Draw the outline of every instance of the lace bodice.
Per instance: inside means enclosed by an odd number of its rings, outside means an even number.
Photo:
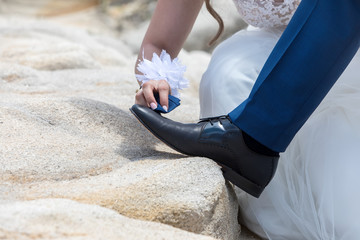
[[[233,0],[242,18],[249,24],[256,27],[275,27],[286,26],[290,20],[294,13],[301,0]]]

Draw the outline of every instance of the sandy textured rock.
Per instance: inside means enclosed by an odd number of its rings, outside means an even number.
[[[1,181],[0,188],[2,200],[33,199],[52,197],[60,197],[78,200],[82,202],[96,204],[113,209],[125,215],[136,218],[166,223],[190,231],[228,239],[236,239],[239,232],[237,220],[237,203],[231,187],[226,186],[219,167],[209,160],[199,159],[180,159],[184,156],[175,153],[159,142],[140,126],[128,112],[105,103],[93,100],[72,98],[66,100],[42,97],[28,97],[11,99],[0,104],[0,130],[2,137],[0,165]]]
[[[0,176],[1,181],[9,181],[21,183],[39,182],[45,180],[69,180],[108,172],[129,162],[134,154],[127,155],[126,151],[139,153],[136,158],[154,155],[154,150],[145,142],[153,140],[149,134],[142,134],[140,126],[130,117],[129,113],[108,104],[87,99],[61,99],[41,97],[36,98],[31,97],[22,99],[14,99],[10,102],[0,102],[0,130],[2,137],[1,141]],[[130,143],[125,139],[127,135],[132,135],[135,139],[139,138],[139,143],[143,145],[143,150],[140,154],[137,146]]]
[[[238,208],[232,186],[224,181],[219,167],[210,160],[199,158],[188,158],[175,152],[157,140],[137,122],[127,109],[133,104],[135,91],[138,87],[133,73],[136,54],[150,13],[154,7],[154,0],[113,0],[126,5],[110,5],[106,11],[96,8],[70,14],[63,13],[75,10],[74,4],[85,8],[95,1],[83,0],[68,5],[58,0],[33,0],[30,6],[22,0],[8,1],[0,0],[0,10],[7,15],[0,15],[0,218],[0,239],[47,239],[51,238],[88,239],[209,239],[156,223],[139,222],[121,216],[117,213],[135,218],[159,222],[197,233],[208,235],[222,239],[249,239],[243,235],[239,236],[240,227],[237,221]],[[210,55],[202,51],[182,51],[179,57],[187,66],[186,78],[190,79],[190,88],[183,92],[181,106],[166,117],[183,122],[195,122],[199,117],[198,85],[210,59]],[[192,34],[189,48],[202,49],[217,30],[217,24],[204,8]],[[225,5],[221,2],[213,2],[229,27],[229,20],[236,29],[243,26],[238,17],[233,18],[235,10],[227,11],[229,0]],[[76,200],[82,204],[65,200],[40,200],[21,202],[16,201],[55,197]],[[128,29],[122,34],[114,30],[120,26],[117,20],[119,16]],[[58,15],[50,18],[34,19],[31,15]],[[13,13],[20,13],[29,17],[14,17]],[[115,11],[113,16],[105,16],[110,11]],[[140,17],[135,11],[144,11]],[[98,235],[108,231],[108,236]],[[44,2],[52,2],[44,7]],[[154,232],[150,228],[160,229]],[[134,25],[126,24],[133,21]],[[91,206],[84,203],[96,204]]]
[[[175,153],[159,142],[140,126],[135,119],[126,111],[109,104],[88,99],[70,98],[66,100],[49,97],[19,97],[0,103],[0,131],[2,135],[0,166],[1,183],[0,188],[2,200],[33,199],[55,197],[74,199],[82,202],[96,204],[113,209],[127,216],[140,219],[162,222],[190,231],[227,239],[237,239],[240,230],[237,221],[237,202],[231,187],[226,185],[218,166],[209,160],[199,159],[183,159],[182,155]]]
[[[98,205],[113,209],[122,214],[134,218],[164,223],[189,231],[224,239],[234,240],[239,237],[240,227],[237,221],[238,206],[232,187],[225,182],[219,167],[211,161],[198,158],[186,158],[165,146],[144,129],[130,113],[127,109],[133,104],[135,90],[138,86],[133,74],[133,66],[136,56],[119,48],[110,36],[101,37],[80,31],[73,34],[73,28],[43,21],[0,18],[0,70],[0,135],[0,203],[10,203],[14,201],[47,198],[65,198]],[[170,115],[171,118],[183,121],[195,121],[198,116],[198,107],[194,107],[197,97],[197,85],[209,59],[209,55],[201,52],[188,53],[182,51],[181,58],[189,64],[187,76],[192,82],[192,88],[183,95],[181,108]]]
[[[60,199],[48,199],[23,202],[17,202],[9,204],[0,204],[0,238],[17,240],[34,239],[38,240],[43,239],[87,239],[91,240],[95,239],[138,240],[155,240],[166,239],[181,240],[185,239],[194,240],[210,240],[214,238],[194,234],[161,224],[131,219],[120,215],[113,211],[98,206],[82,204],[73,201]]]
[[[32,1],[14,0],[9,1],[5,0],[0,0],[0,13],[6,14],[11,13],[19,14],[23,15],[40,16],[51,16],[70,13],[86,9],[95,5],[98,4],[98,0],[86,0],[68,1],[46,0],[34,0]]]
[[[58,25],[49,23],[45,21],[39,21],[29,20],[0,18],[0,29],[3,29],[0,38],[0,62],[18,64],[40,70],[82,69],[86,68],[89,69],[99,68],[104,65],[109,66],[123,66],[127,64],[128,60],[126,55],[130,52],[121,53],[114,50],[113,45],[92,37],[87,33],[81,29],[65,28]]]
[[[94,204],[113,209],[126,216],[138,219],[160,222],[192,232],[211,236],[222,239],[238,239],[240,229],[237,220],[237,200],[232,188],[229,184],[226,185],[218,166],[211,161],[199,158],[192,158],[180,159],[176,154],[168,156],[166,160],[145,160],[130,163],[119,169],[109,173],[77,180],[56,182],[43,182],[39,184],[31,184],[19,191],[19,199],[54,198],[67,198],[86,203]]]

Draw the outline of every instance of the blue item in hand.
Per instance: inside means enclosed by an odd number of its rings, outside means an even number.
[[[168,106],[168,111],[165,111],[163,108],[160,103],[160,99],[158,94],[154,94],[154,96],[157,102],[157,108],[153,110],[160,113],[168,113],[170,112],[180,105],[180,99],[175,97],[171,95],[168,96],[169,105]]]

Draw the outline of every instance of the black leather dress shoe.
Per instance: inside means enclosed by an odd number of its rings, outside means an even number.
[[[259,197],[263,190],[268,184],[272,178],[276,170],[278,161],[278,157],[268,156],[256,153],[248,148],[243,139],[242,132],[238,127],[233,124],[228,116],[223,116],[204,119],[195,124],[182,124],[163,117],[159,114],[146,107],[138,105],[134,105],[130,110],[143,125],[153,134],[162,141],[172,148],[186,155],[206,157],[212,159],[220,165],[221,165],[224,177],[237,186],[255,197]]]

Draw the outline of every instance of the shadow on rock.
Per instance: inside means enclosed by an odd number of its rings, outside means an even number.
[[[159,160],[162,159],[175,159],[184,158],[185,156],[181,154],[173,153],[169,152],[169,148],[167,147],[145,129],[128,110],[124,110],[103,102],[87,99],[72,98],[70,101],[74,106],[85,113],[85,115],[93,121],[95,125],[100,125],[108,131],[109,135],[109,141],[113,141],[111,135],[120,135],[121,139],[120,143],[115,151],[118,154],[132,161],[136,161],[145,158],[151,158]]]

